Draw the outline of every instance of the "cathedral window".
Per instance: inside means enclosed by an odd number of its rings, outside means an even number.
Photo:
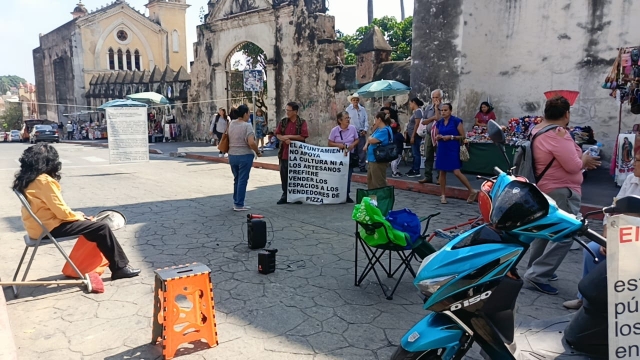
[[[121,49],[118,49],[117,54],[118,66],[118,70],[124,70],[124,65],[123,53]]]
[[[115,70],[115,66],[114,51],[111,47],[108,51],[108,57],[109,69],[111,70]]]
[[[128,70],[132,70],[132,58],[130,50],[126,50],[125,56],[126,58],[126,69]]]
[[[179,52],[179,34],[177,30],[173,30],[172,35],[172,42],[173,52]]]
[[[135,69],[137,70],[141,70],[141,59],[140,52],[137,50],[135,50],[134,53],[134,59]]]

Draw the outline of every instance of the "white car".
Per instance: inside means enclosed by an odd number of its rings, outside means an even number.
[[[19,130],[11,130],[10,135],[10,142],[21,142],[21,135]]]

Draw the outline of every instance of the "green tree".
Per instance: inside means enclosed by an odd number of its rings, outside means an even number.
[[[355,64],[357,59],[355,51],[362,41],[366,34],[370,32],[374,25],[379,27],[393,50],[390,58],[394,61],[400,61],[405,60],[411,56],[412,40],[412,33],[413,17],[407,17],[404,21],[398,22],[394,17],[386,16],[374,19],[371,25],[364,26],[357,29],[354,35],[346,35],[338,30],[337,33],[338,39],[345,43],[345,65],[351,65]]]
[[[266,55],[260,47],[253,43],[247,42],[238,48],[237,53],[241,53],[245,59],[247,69],[261,69],[266,72]],[[250,102],[252,102],[252,93],[244,91],[243,73],[238,70],[242,61],[237,59],[231,68],[235,70],[231,75],[230,86],[232,98],[236,98],[241,97],[245,98]],[[262,91],[256,93],[256,106],[261,109],[266,113],[268,109],[266,105],[265,97],[267,96],[267,83],[268,79],[266,79]]]
[[[20,83],[24,83],[23,84],[27,82],[25,79],[18,76],[12,75],[8,75],[4,76],[0,76],[0,93],[3,94],[10,90],[11,87],[18,87]]]
[[[0,123],[5,131],[16,130],[21,130],[23,122],[23,117],[21,103],[6,103],[5,111],[0,117]]]

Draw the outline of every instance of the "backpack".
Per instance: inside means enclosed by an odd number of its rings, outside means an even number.
[[[533,142],[538,136],[543,134],[558,127],[558,125],[549,125],[537,132],[534,136],[530,136],[530,140],[525,140],[517,144],[517,148],[514,156],[514,160],[513,164],[515,168],[514,175],[525,177],[530,182],[534,184],[538,183],[550,168],[555,160],[555,157],[549,162],[542,172],[538,175],[535,174],[535,163],[532,149]]]

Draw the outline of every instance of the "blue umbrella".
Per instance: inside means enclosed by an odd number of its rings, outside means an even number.
[[[147,107],[147,105],[143,103],[131,100],[121,99],[115,99],[117,100],[113,100],[109,101],[102,105],[97,108],[100,109],[105,109],[111,107]]]
[[[410,92],[411,88],[397,81],[389,80],[380,80],[368,84],[359,89],[356,93],[361,97],[366,98],[380,97],[398,95],[408,94]]]

